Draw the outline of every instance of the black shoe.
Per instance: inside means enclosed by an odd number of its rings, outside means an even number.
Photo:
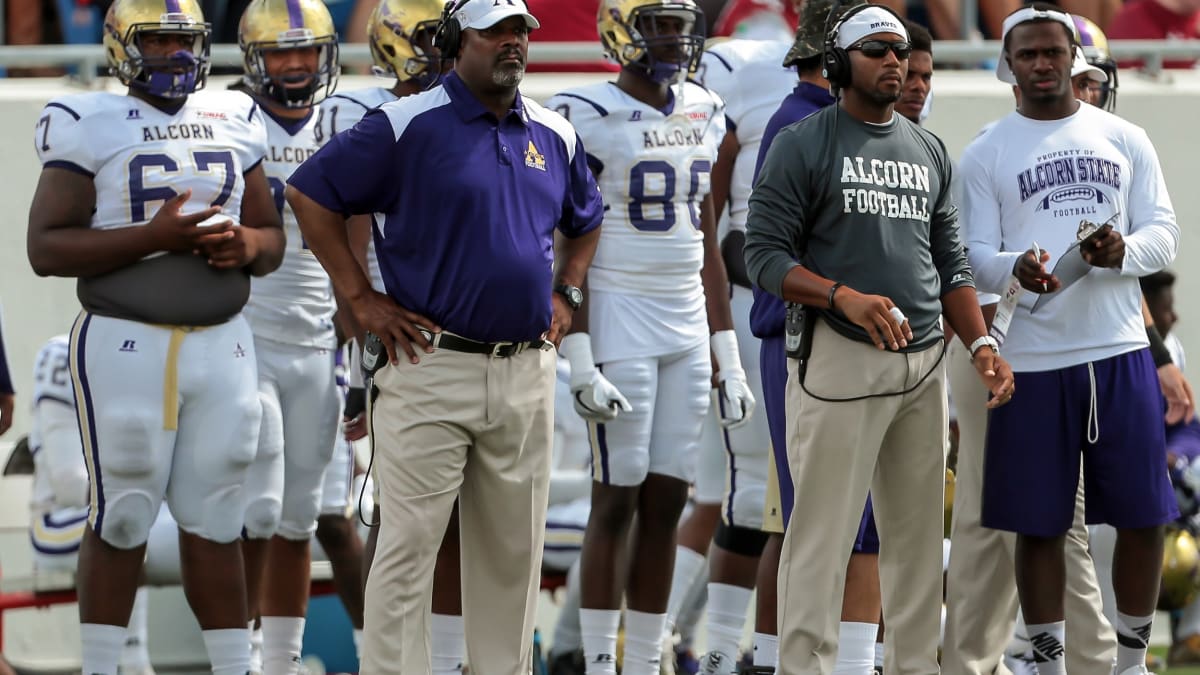
[[[775,668],[768,666],[749,666],[747,667],[743,667],[739,672],[743,675],[775,675]]]
[[[585,675],[586,671],[586,664],[584,654],[582,650],[575,650],[560,653],[551,657],[548,668],[548,675]]]

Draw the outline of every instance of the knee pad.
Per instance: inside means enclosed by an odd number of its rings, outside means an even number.
[[[146,543],[157,513],[160,502],[143,493],[133,491],[117,495],[106,495],[106,500],[94,518],[94,525],[101,539],[115,548],[129,550]]]
[[[722,520],[718,524],[714,538],[714,542],[718,547],[735,554],[750,557],[757,557],[761,556],[769,535],[762,531],[741,527],[728,525]]]
[[[251,500],[246,506],[244,521],[246,536],[252,539],[266,539],[276,534],[280,527],[282,506],[279,500],[269,496],[263,496]]]

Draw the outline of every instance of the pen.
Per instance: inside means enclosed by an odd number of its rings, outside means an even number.
[[[1035,257],[1035,259],[1040,265],[1041,261],[1041,250],[1039,246],[1036,241],[1034,241],[1032,247]],[[1043,288],[1043,292],[1049,291],[1048,290],[1047,282],[1044,278],[1040,280]]]

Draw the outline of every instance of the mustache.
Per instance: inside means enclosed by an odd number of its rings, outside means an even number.
[[[509,58],[514,58],[523,65],[525,64],[525,56],[518,50],[507,50],[499,55],[496,60],[499,62]]]

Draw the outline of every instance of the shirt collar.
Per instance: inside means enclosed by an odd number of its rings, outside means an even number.
[[[442,84],[450,99],[452,106],[464,122],[473,120],[483,116],[491,116],[491,112],[482,104],[460,79],[456,72],[452,71],[443,77]],[[515,117],[524,124],[528,124],[528,116],[521,93],[517,91],[513,106],[506,117]]]
[[[836,99],[831,95],[827,89],[806,81],[800,81],[795,89],[795,93],[803,98],[823,107],[835,103]]]

